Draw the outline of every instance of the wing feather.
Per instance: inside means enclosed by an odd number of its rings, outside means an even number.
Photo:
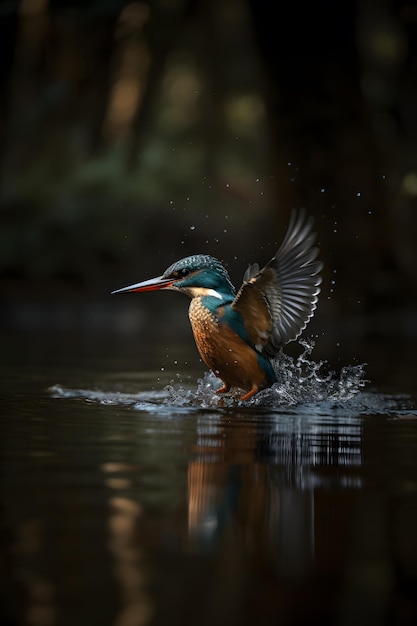
[[[262,346],[265,353],[272,356],[277,352],[282,345],[297,338],[305,328],[315,311],[320,290],[322,262],[317,260],[318,248],[314,246],[317,235],[312,231],[313,219],[306,216],[305,210],[292,212],[287,232],[277,253],[261,271],[257,264],[250,265],[244,276],[244,281],[231,306],[242,315],[249,339],[253,344]]]

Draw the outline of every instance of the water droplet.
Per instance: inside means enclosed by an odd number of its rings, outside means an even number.
[[[196,226],[195,228],[195,225],[191,225],[190,228],[190,230],[193,230],[191,231],[195,230]]]
[[[320,190],[321,193],[324,193],[326,190],[323,186]]]
[[[361,197],[361,192],[357,192],[356,195],[356,197]]]

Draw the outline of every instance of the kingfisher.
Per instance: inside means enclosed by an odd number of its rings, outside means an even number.
[[[240,289],[236,292],[227,271],[221,262],[210,255],[198,254],[186,257],[170,265],[162,275],[113,291],[112,294],[161,290],[172,290],[186,294],[191,300],[189,308],[189,317],[196,344],[201,357],[210,370],[224,383],[216,393],[228,392],[233,386],[245,391],[240,400],[248,400],[261,390],[272,386],[278,379],[271,360],[285,344],[298,338],[314,314],[316,307],[322,279],[320,275],[324,263],[317,259],[319,251],[315,245],[316,235],[313,231],[313,218],[308,216],[304,210],[294,210],[291,215],[289,225],[281,245],[273,258],[261,270],[257,263],[251,264],[246,271]]]

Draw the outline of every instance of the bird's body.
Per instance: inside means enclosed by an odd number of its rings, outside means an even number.
[[[113,292],[138,292],[165,289],[180,291],[191,297],[189,316],[195,340],[201,357],[205,363],[223,382],[223,386],[218,392],[228,391],[232,386],[245,390],[242,400],[248,399],[259,391],[274,384],[277,379],[270,360],[284,344],[298,337],[314,313],[320,288],[322,263],[316,260],[318,249],[313,247],[315,236],[312,232],[312,219],[306,219],[304,212],[294,212],[285,238],[275,257],[261,270],[256,264],[249,267],[244,277],[244,281],[237,294],[223,265],[216,259],[208,255],[197,255],[184,258],[170,266],[163,275]]]
[[[232,387],[238,387],[248,391],[252,395],[257,391],[273,384],[276,380],[276,376],[271,364],[249,341],[242,316],[231,307],[233,300],[223,303],[213,296],[199,296],[192,299],[189,310],[189,316],[195,339],[201,357],[205,363],[224,383],[223,391],[227,391]]]

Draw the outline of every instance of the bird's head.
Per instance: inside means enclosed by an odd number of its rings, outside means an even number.
[[[194,255],[182,259],[169,266],[162,275],[112,292],[114,294],[132,292],[141,292],[168,289],[182,292],[192,298],[199,296],[213,296],[221,299],[234,295],[234,288],[230,280],[228,273],[221,263],[213,257],[208,255]]]

